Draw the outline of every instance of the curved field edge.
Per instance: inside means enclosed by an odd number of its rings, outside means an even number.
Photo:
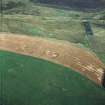
[[[1,104],[10,105],[21,105],[26,104],[33,105],[37,104],[38,105],[52,104],[55,105],[68,105],[72,104],[73,105],[77,104],[82,105],[90,105],[90,104],[94,105],[105,104],[104,97],[105,97],[105,93],[104,89],[98,86],[86,78],[75,72],[73,70],[60,65],[49,62],[45,60],[40,59],[26,56],[14,53],[2,51],[0,51],[0,75],[2,72],[3,78],[2,77],[3,83],[3,92],[2,97],[0,95],[0,100],[2,99]],[[1,91],[1,86],[0,89]]]
[[[56,63],[64,65],[67,67],[73,68],[74,70],[86,76],[90,79],[99,84],[102,85],[103,82],[104,66],[100,60],[93,54],[87,50],[82,48],[80,48],[74,44],[68,42],[49,39],[38,37],[31,37],[23,35],[19,35],[8,33],[2,33],[0,37],[0,49],[3,50],[15,52],[17,53],[26,55],[40,58],[48,60],[53,62]]]
[[[39,11],[37,10],[38,8],[41,12],[41,14],[39,15],[28,15],[16,14],[12,14],[4,15],[3,18],[2,23],[0,18],[0,23],[2,24],[2,28],[0,28],[0,31],[7,32],[22,34],[24,34],[30,36],[38,36],[48,38],[53,38],[61,40],[64,40],[78,44],[78,46],[83,47],[85,47],[91,50],[97,54],[103,62],[104,64],[105,62],[105,39],[104,35],[105,31],[105,18],[104,14],[105,11],[103,11],[96,13],[90,13],[90,14],[86,12],[85,14],[80,12],[69,11],[59,10],[48,8],[43,8],[35,7],[35,11]],[[89,18],[90,20],[90,22],[94,35],[93,37],[87,39],[85,36],[86,36],[85,30],[82,24],[85,18]],[[44,11],[41,11],[42,10]]]

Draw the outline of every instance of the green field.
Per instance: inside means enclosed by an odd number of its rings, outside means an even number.
[[[29,57],[29,56],[20,55],[13,53],[4,51],[0,51],[0,105],[105,105],[105,89],[104,89],[73,70],[65,67],[61,65],[55,64],[41,59]],[[0,10],[0,32],[7,32],[21,35],[24,34],[30,36],[37,36],[47,38],[53,38],[58,40],[62,40],[74,43],[79,47],[88,48],[91,52],[95,52],[100,59],[105,63],[105,9],[101,11],[97,11],[97,9],[94,11],[86,10],[88,11],[83,11],[72,9],[66,9],[59,7],[53,7],[52,5],[35,3],[29,2],[32,0],[7,0],[3,1],[3,11]],[[93,36],[87,36],[86,30],[83,24],[84,21],[88,21],[93,32]],[[2,11],[2,16],[1,14]]]
[[[30,57],[8,52],[2,51],[0,51],[0,78],[0,84],[2,84],[2,87],[0,85],[0,92],[2,88],[2,94],[1,92],[0,95],[0,104],[5,105],[78,105],[76,104],[83,105],[104,105],[105,103],[104,98],[105,100],[105,93],[104,89],[98,86],[86,78],[75,72],[71,69],[69,69],[60,65],[54,64],[50,62],[40,59]],[[2,79],[2,83],[1,82]]]

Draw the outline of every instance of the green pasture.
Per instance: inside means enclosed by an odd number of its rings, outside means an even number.
[[[78,105],[104,105],[105,103],[105,90],[83,76],[76,72],[71,69],[65,67],[61,65],[55,64],[41,59],[20,55],[13,53],[2,51],[0,51],[0,85],[1,83],[0,90],[0,104],[3,105]]]
[[[13,53],[4,51],[0,51],[0,105],[105,105],[105,89],[97,85],[85,77],[74,71],[61,65],[56,64],[40,59],[22,55],[20,55]],[[24,3],[25,5],[3,10],[3,14],[1,19],[1,13],[0,16],[0,32],[8,32],[20,34],[24,34],[30,36],[35,36],[53,38],[59,40],[63,40],[75,43],[80,47],[86,47],[91,51],[96,53],[99,58],[105,63],[105,10],[92,12],[88,11],[85,12],[77,10],[66,10],[54,8],[40,4],[33,4],[27,0],[22,1],[20,0],[5,0],[4,4],[13,1],[17,2],[20,1]],[[82,24],[84,20],[89,20],[94,36],[87,37],[84,26]]]

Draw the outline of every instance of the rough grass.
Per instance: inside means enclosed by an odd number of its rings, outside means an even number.
[[[98,11],[93,13],[94,12],[84,12],[72,10],[68,11],[70,10],[55,9],[55,8],[46,7],[40,4],[41,5],[35,5],[29,4],[29,6],[24,7],[26,8],[21,7],[15,8],[8,10],[4,11],[3,21],[1,22],[1,18],[0,20],[0,24],[2,23],[2,28],[0,28],[0,31],[7,32],[17,33],[29,35],[44,37],[55,38],[61,40],[66,40],[77,44],[83,46],[81,47],[86,47],[96,52],[97,55],[102,55],[103,56],[105,52],[105,36],[104,38],[105,30],[105,17],[104,19],[105,10],[103,10],[99,12]],[[92,40],[87,39],[85,36],[85,32],[82,22],[85,19],[89,19],[91,24],[94,35],[94,39],[93,37]],[[96,44],[95,46],[93,45]],[[100,58],[102,58],[101,56]]]
[[[3,28],[2,26],[3,31],[11,32],[14,33],[18,33],[30,35],[46,37],[54,38],[64,40],[73,41],[78,43],[78,42],[84,38],[84,33],[83,28],[80,21],[72,20],[71,21],[69,17],[38,17],[40,16],[25,18],[19,17],[15,15],[11,16],[10,15],[3,18]],[[65,19],[68,18],[68,20]],[[79,31],[74,31],[77,30]]]
[[[36,105],[66,105],[78,105],[76,104],[83,105],[90,105],[90,104],[94,105],[105,104],[104,98],[105,96],[105,92],[103,88],[99,87],[95,84],[89,80],[77,73],[71,70],[60,65],[54,64],[47,61],[35,58],[25,56],[21,55],[16,55],[18,54],[2,51],[0,51],[0,74],[2,77],[3,88],[2,93],[2,98],[0,93],[0,96],[1,104],[10,105]],[[1,77],[0,79],[0,85],[1,83]],[[1,90],[1,85],[0,87],[0,92]]]

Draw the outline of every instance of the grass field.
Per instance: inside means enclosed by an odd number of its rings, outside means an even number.
[[[0,80],[0,85],[1,83],[1,79],[2,79],[3,82],[2,99],[0,94],[0,96],[1,104],[10,105],[21,105],[25,104],[26,105],[52,105],[78,105],[76,104],[83,105],[91,105],[89,104],[96,105],[103,105],[105,104],[104,97],[105,97],[105,93],[104,89],[98,86],[89,80],[77,73],[72,70],[67,68],[60,65],[54,64],[50,62],[40,59],[30,57],[8,52],[2,51],[0,51],[0,74],[2,77]],[[1,92],[1,88],[0,86],[0,90]]]
[[[27,56],[0,50],[0,105],[105,105],[105,90],[86,78],[86,77],[81,75],[73,70],[65,67],[61,65],[52,63],[49,61],[44,60]],[[41,37],[42,38],[50,38],[54,39],[60,40],[76,43],[77,47],[87,48],[91,52],[95,52],[98,57],[105,63],[105,9],[100,11],[96,9],[91,11],[89,10],[83,10],[72,8],[66,9],[68,8],[63,8],[46,4],[32,3],[33,0],[3,0],[3,11],[0,10],[0,32],[5,32],[6,34],[11,33],[15,33],[11,35],[19,34],[20,35],[24,34],[24,35]],[[84,21],[86,21],[89,23],[93,33],[93,36],[87,36],[86,30],[83,24]],[[3,44],[1,40],[1,45],[5,45],[5,40]],[[8,46],[12,47],[11,42]],[[101,2],[105,2],[104,0]],[[1,12],[3,13],[1,16]],[[92,0],[90,1],[96,1]]]

